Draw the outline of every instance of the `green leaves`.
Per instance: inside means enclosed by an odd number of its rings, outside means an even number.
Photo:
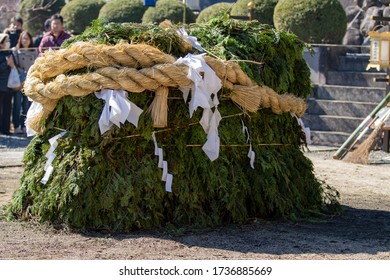
[[[65,97],[60,100],[56,108],[45,122],[45,135],[34,137],[27,149],[24,158],[26,167],[21,180],[21,185],[8,209],[8,217],[20,217],[37,216],[40,220],[82,229],[107,229],[115,231],[125,231],[163,227],[214,227],[230,223],[245,223],[254,218],[300,218],[323,212],[324,205],[337,206],[337,194],[314,177],[311,163],[300,150],[300,126],[290,114],[275,115],[268,109],[251,114],[243,112],[227,98],[220,95],[219,110],[223,118],[218,129],[221,142],[219,158],[211,162],[202,150],[207,136],[199,122],[203,112],[199,108],[190,119],[188,106],[182,99],[173,97],[181,96],[176,89],[170,89],[168,128],[154,129],[151,117],[146,112],[154,97],[152,92],[129,94],[129,99],[144,110],[137,127],[129,123],[111,129],[101,136],[98,123],[104,102],[92,94],[81,98]],[[295,36],[278,32],[255,22],[241,22],[224,19],[213,19],[209,25],[189,25],[192,35],[196,35],[204,47],[227,59],[252,60],[265,63],[261,66],[241,60],[240,64],[245,71],[263,83],[281,90],[302,89],[298,93],[305,97],[308,86],[305,67],[299,54],[303,46]],[[156,36],[159,27],[135,25],[107,25],[97,23],[76,39],[116,42],[126,37],[167,47],[162,37],[167,34],[167,30]],[[45,153],[49,149],[48,139],[64,130],[68,132],[64,137],[60,138],[53,163],[54,171],[46,185],[39,183],[44,174],[43,168],[46,162]],[[172,193],[165,193],[165,182],[161,182],[162,170],[157,166],[158,157],[154,155],[153,131],[156,136],[158,146],[162,148],[169,172],[173,175]],[[248,128],[253,149],[256,154],[253,170],[247,155],[249,150],[246,137],[242,132],[242,120]],[[172,52],[177,52],[175,42],[171,41]],[[298,69],[302,69],[298,76],[293,73]]]
[[[239,64],[244,71],[254,80],[259,84],[268,86],[280,93],[291,93],[303,98],[305,98],[310,95],[310,72],[302,56],[303,50],[305,44],[299,39],[295,35],[277,31],[268,25],[262,24],[256,21],[249,21],[229,20],[221,16],[213,19],[207,24],[191,25],[188,27],[190,35],[195,36],[206,51],[223,59],[230,60],[240,60]],[[299,69],[299,76],[294,72]]]

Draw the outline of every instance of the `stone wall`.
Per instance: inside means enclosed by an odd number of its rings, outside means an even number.
[[[343,40],[343,44],[348,45],[358,45],[367,44],[368,32],[373,30],[374,28],[378,28],[381,23],[380,22],[371,20],[371,16],[379,16],[390,17],[390,0],[339,0],[344,7],[348,18],[348,26],[346,34]],[[384,25],[388,25],[388,23],[384,23]]]

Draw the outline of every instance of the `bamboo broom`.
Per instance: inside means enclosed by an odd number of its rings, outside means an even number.
[[[336,152],[333,156],[334,159],[342,159],[348,153],[351,148],[352,144],[354,144],[356,139],[365,129],[371,122],[372,120],[379,111],[381,109],[390,101],[390,91],[386,96],[363,121],[355,130],[343,144]]]
[[[367,164],[368,162],[370,151],[372,151],[375,145],[376,140],[380,134],[387,118],[389,117],[390,113],[390,109],[384,114],[378,118],[379,122],[366,140],[354,151],[345,159],[347,161],[353,163]]]

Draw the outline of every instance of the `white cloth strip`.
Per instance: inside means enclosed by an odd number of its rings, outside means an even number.
[[[206,154],[209,158],[212,161],[216,160],[219,156],[220,144],[220,140],[218,132],[218,127],[220,122],[222,118],[217,108],[215,108],[215,110],[211,117],[208,130],[207,139],[206,143],[203,145],[202,149]]]
[[[254,164],[255,157],[255,153],[252,149],[252,145],[250,143],[250,148],[248,154],[249,159],[250,157],[250,165],[252,169],[255,169]]]
[[[252,146],[250,140],[249,130],[248,129],[245,125],[242,119],[241,118],[242,128],[243,135],[247,137],[246,142],[246,144],[249,144],[250,146],[249,150],[248,155],[247,155],[250,160],[250,165],[252,169],[255,169],[254,164],[255,157],[255,153],[252,148]]]
[[[167,174],[166,182],[165,186],[166,192],[172,192],[172,185],[173,175],[171,174]]]
[[[169,173],[168,172],[168,162],[165,160],[163,160],[163,152],[162,148],[159,148],[157,142],[155,135],[155,132],[152,133],[152,138],[154,142],[155,150],[155,155],[159,157],[158,162],[158,167],[162,169],[162,175],[161,180],[166,182],[165,186],[166,192],[170,192],[173,190],[171,189],[172,185],[173,175]]]
[[[208,66],[203,57],[203,54],[199,55],[188,54],[183,58],[179,58],[174,64],[183,64],[189,67],[187,76],[193,83],[190,88],[192,97],[189,104],[190,116],[192,118],[193,113],[198,107],[205,108],[211,108],[209,100],[211,99],[211,94],[217,94],[222,87],[222,83],[212,68]],[[185,100],[188,93],[188,88],[186,89],[181,88],[183,96]]]
[[[28,110],[25,122],[26,129],[27,135],[28,137],[33,136],[37,134],[37,132],[33,130],[30,126],[30,123],[33,118],[43,110],[43,106],[39,103],[35,101],[34,100],[31,104],[31,105]]]
[[[203,114],[200,123],[207,134],[207,140],[202,148],[211,161],[213,161],[219,157],[220,139],[218,135],[218,128],[221,116],[217,108],[219,104],[217,93],[222,87],[222,83],[212,68],[208,66],[203,57],[203,54],[199,55],[187,54],[184,58],[180,58],[174,63],[187,65],[189,69],[187,77],[194,83],[188,88],[179,88],[183,93],[183,97],[186,102],[189,94],[189,90],[191,90],[191,99],[189,103],[189,109],[190,117],[192,117],[194,111],[199,107],[203,108]],[[216,108],[213,113],[212,108]]]
[[[167,176],[168,172],[168,168],[167,161],[164,160],[163,163],[163,168],[162,168],[163,170],[162,179],[160,180],[165,181],[166,181]]]
[[[196,49],[202,52],[204,51],[201,45],[197,40],[197,38],[193,36],[189,36],[185,29],[182,27],[178,29],[178,34],[181,36],[186,40]]]
[[[312,145],[311,136],[311,132],[309,127],[305,127],[305,126],[302,119],[298,117],[295,113],[291,113],[292,116],[296,118],[298,123],[301,127],[303,132],[304,132],[306,140],[306,144],[310,145],[311,143]]]
[[[120,128],[120,124],[124,124],[126,120],[132,124],[137,127],[139,118],[143,110],[137,106],[132,102],[128,100],[127,92],[122,90],[105,89],[95,93],[96,97],[105,101],[105,104],[101,116],[99,120],[99,127],[101,134],[102,134],[111,128],[114,124]]]
[[[52,165],[53,160],[55,159],[56,155],[54,152],[58,145],[58,144],[57,140],[61,137],[63,137],[66,133],[66,131],[64,131],[60,133],[49,139],[50,147],[48,151],[45,155],[45,156],[47,159],[47,161],[44,167],[45,172],[44,177],[39,181],[43,184],[46,184],[50,177],[54,169]]]

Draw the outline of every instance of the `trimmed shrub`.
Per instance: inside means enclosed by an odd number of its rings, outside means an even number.
[[[201,11],[196,20],[197,23],[201,23],[206,22],[217,15],[218,14],[223,11],[225,11],[231,8],[232,7],[232,3],[225,2],[222,2],[212,5]]]
[[[282,31],[289,31],[295,34],[304,41],[314,43],[341,43],[342,40],[346,31],[347,23],[347,17],[343,8],[338,0],[280,0],[275,8],[274,15],[274,21],[276,29]]]
[[[44,29],[44,24],[45,20],[49,18],[54,14],[59,13],[61,9],[65,4],[65,0],[55,0],[57,1],[49,0],[25,0],[21,2],[20,11],[20,15],[24,21],[24,30],[28,31],[32,36],[35,36],[42,33]]]
[[[250,1],[254,3],[254,18],[262,23],[273,25],[273,19],[274,9],[276,5],[278,2],[278,0],[238,0],[234,6],[233,7],[231,14],[234,15],[242,16],[247,15],[247,11],[248,11],[247,5]]]
[[[142,15],[143,15],[147,8],[143,4],[143,0],[111,0],[104,5],[101,9],[99,14],[99,18],[106,20],[104,21],[120,23],[127,22],[131,22],[140,23],[142,19]]]
[[[175,23],[183,22],[184,14],[184,7],[186,8],[185,13],[186,23],[191,23],[195,22],[195,16],[191,9],[183,4],[176,0],[160,0],[156,2],[156,7],[149,7],[144,14],[142,18],[142,23],[159,23],[167,19]]]
[[[98,18],[99,12],[101,8],[105,3],[103,0],[73,0],[67,3],[61,10],[61,14],[64,19],[65,29],[67,30],[71,30],[75,33],[82,33],[86,27],[90,25],[92,20]]]
[[[220,0],[202,0],[204,1],[199,1],[200,3],[199,2],[200,7],[202,10],[208,7],[221,2]],[[224,0],[224,2],[230,3],[234,3],[238,0]]]

